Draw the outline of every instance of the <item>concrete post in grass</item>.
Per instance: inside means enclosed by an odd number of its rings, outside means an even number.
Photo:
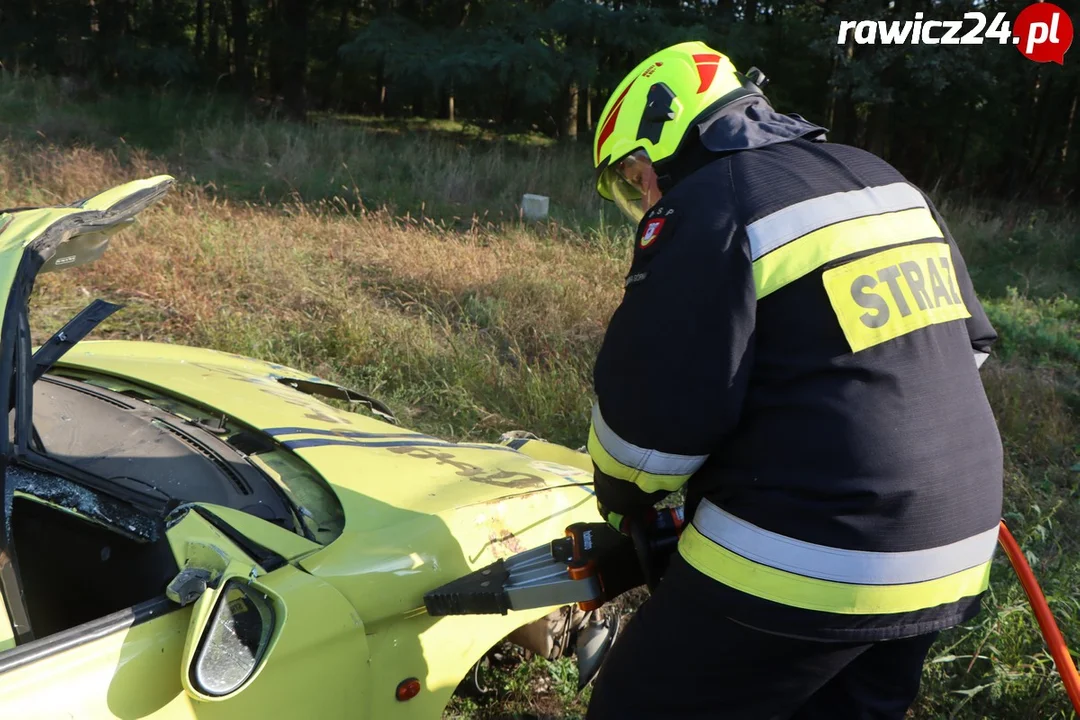
[[[526,193],[523,196],[521,205],[523,217],[528,220],[543,220],[547,218],[549,213],[549,197],[540,195]]]

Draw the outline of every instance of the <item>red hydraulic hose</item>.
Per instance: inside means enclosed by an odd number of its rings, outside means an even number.
[[[1080,675],[1077,671],[1063,637],[1034,574],[1017,542],[1002,520],[1000,524],[999,542],[1005,551],[1015,571],[1026,594],[1051,655],[1075,711],[1080,715]]]

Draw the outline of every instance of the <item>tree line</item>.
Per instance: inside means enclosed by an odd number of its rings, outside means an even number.
[[[969,11],[1014,19],[1027,0],[281,0],[5,0],[0,5],[0,59],[4,72],[69,76],[103,87],[208,88],[302,120],[312,110],[403,117],[446,117],[508,130],[533,129],[561,139],[590,136],[607,97],[624,74],[650,52],[676,42],[697,38],[730,55],[739,67],[759,66],[773,80],[767,92],[779,110],[801,114],[831,129],[830,139],[862,146],[890,160],[915,181],[997,196],[1070,202],[1080,179],[1080,129],[1075,121],[1080,90],[1080,61],[1067,55],[1063,66],[1026,60],[1011,43],[988,39],[981,45],[861,45],[852,32],[840,43],[841,21],[931,19],[960,20]]]

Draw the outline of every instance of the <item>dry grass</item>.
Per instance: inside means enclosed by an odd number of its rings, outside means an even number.
[[[93,294],[126,301],[130,307],[102,328],[103,335],[211,346],[295,365],[322,375],[386,392],[416,421],[453,436],[548,424],[547,433],[573,443],[581,437],[588,408],[589,363],[620,293],[622,259],[586,249],[581,243],[561,242],[559,225],[503,230],[477,225],[462,234],[429,222],[396,220],[384,210],[356,215],[340,212],[332,203],[271,207],[229,202],[188,183],[117,239],[107,261],[40,279],[35,307],[44,308],[35,318],[40,330],[51,330]],[[0,164],[0,204],[55,203],[83,196],[96,189],[166,170],[158,163],[139,155],[122,166],[113,155],[86,149],[19,151],[20,165]]]
[[[476,220],[502,222],[518,218],[522,193],[539,192],[552,197],[553,216],[561,223],[580,229],[600,223],[614,215],[594,193],[588,143],[554,145],[539,137],[496,138],[488,131],[449,123],[387,122],[372,118],[322,116],[306,127],[268,119],[216,96],[201,94],[95,94],[90,98],[72,95],[63,85],[42,77],[31,82],[0,71],[0,137],[9,136],[23,143],[43,141],[54,146],[85,146],[114,151],[124,163],[140,161],[140,147],[167,157],[172,173],[216,196],[272,203],[334,201],[368,209],[389,208],[395,215],[438,218],[459,228]]]

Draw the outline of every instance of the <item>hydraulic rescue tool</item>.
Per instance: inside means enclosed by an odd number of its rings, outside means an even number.
[[[503,559],[427,593],[424,598],[429,615],[505,614],[509,611],[576,603],[584,611],[593,610],[631,589],[645,584],[651,591],[659,581],[676,546],[684,524],[684,512],[682,507],[657,509],[642,521],[626,523],[623,533],[606,523],[576,523],[566,528],[565,537],[552,540],[549,544]],[[999,542],[1005,551],[1024,589],[1074,709],[1080,715],[1080,678],[1069,651],[1037,581],[1018,544],[1002,520],[999,532]]]
[[[427,593],[424,598],[428,613],[434,616],[472,614],[505,614],[509,611],[576,603],[585,611],[593,610],[628,590],[643,585],[654,588],[676,546],[684,521],[682,508],[664,508],[654,511],[644,522],[628,523],[628,534],[623,534],[606,523],[576,523],[567,527],[565,536],[550,543],[496,562]]]

